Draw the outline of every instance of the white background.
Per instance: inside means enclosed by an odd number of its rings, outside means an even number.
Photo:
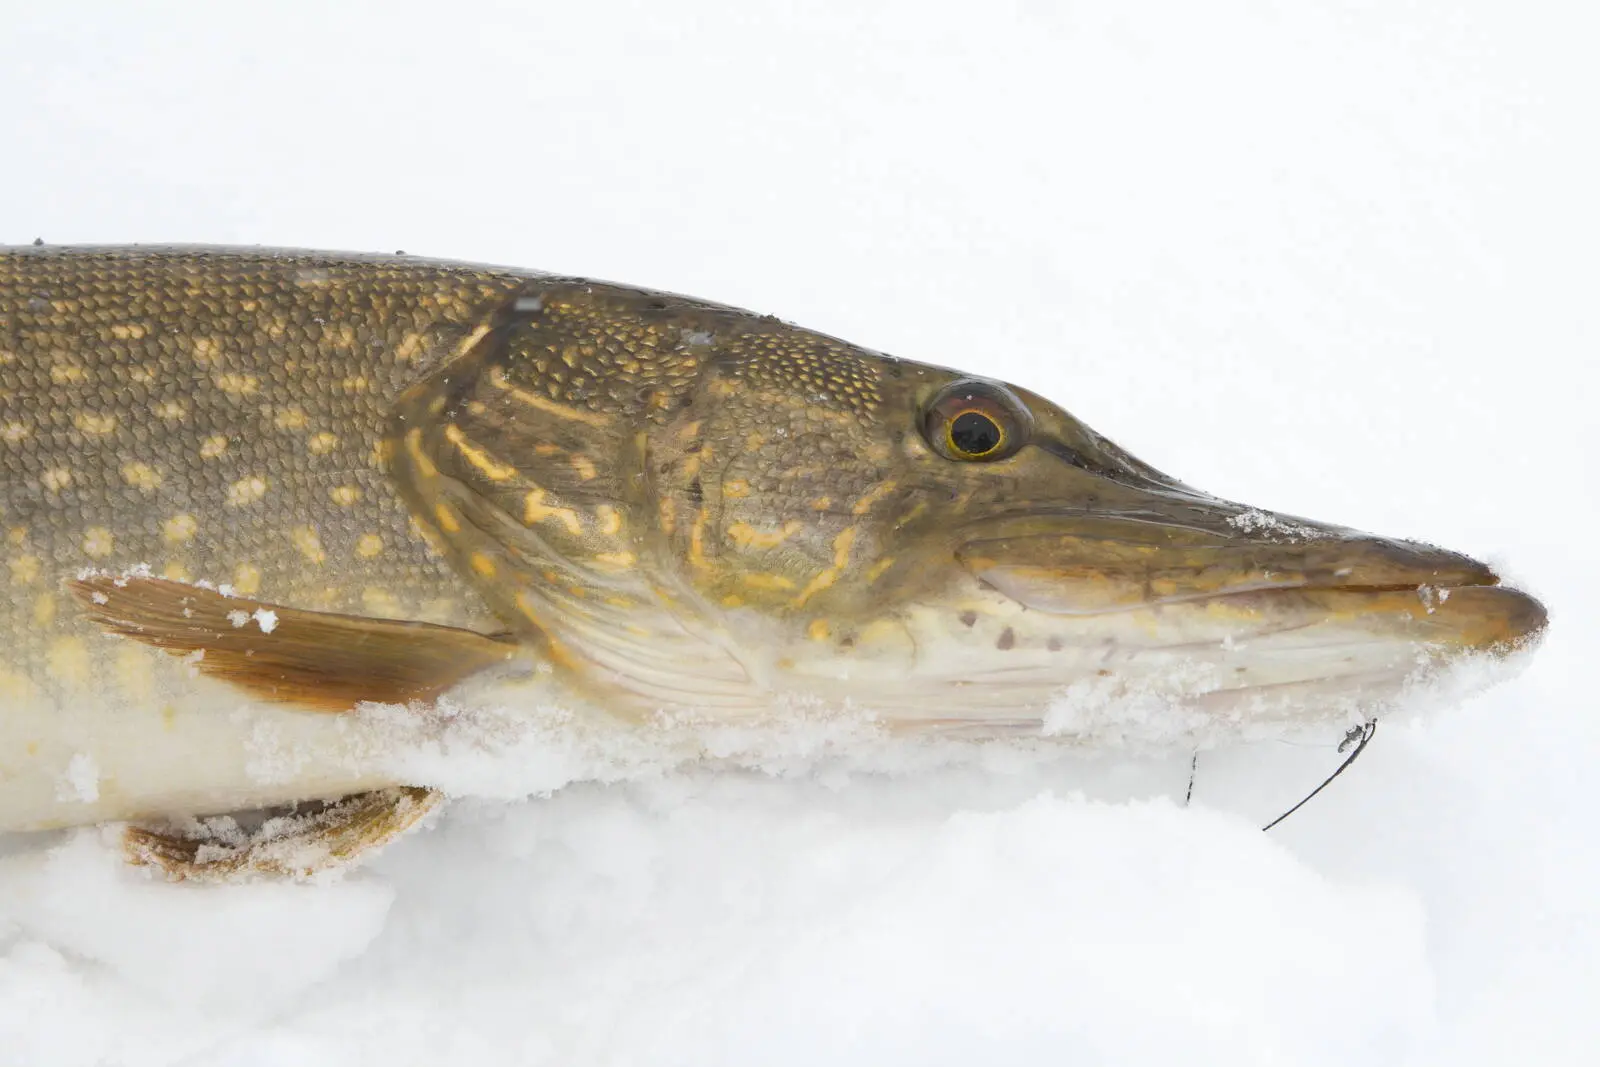
[[[1352,772],[1271,836],[1255,830],[1331,767],[1331,754],[1267,746],[1203,757],[1195,802],[1085,800],[1069,761],[991,752],[857,766],[789,761],[765,774],[640,773],[605,786],[603,764],[569,766],[554,797],[504,801],[493,769],[474,799],[338,885],[201,890],[145,883],[116,869],[93,833],[11,853],[0,870],[0,1062],[33,1064],[652,1063],[1576,1064],[1592,1062],[1600,1035],[1594,767],[1600,752],[1592,670],[1597,638],[1596,248],[1600,246],[1594,18],[1581,3],[742,3],[41,4],[0,2],[0,241],[255,243],[438,255],[610,278],[747,306],[910,358],[983,371],[1042,391],[1158,467],[1220,495],[1485,556],[1548,602],[1548,643],[1521,679],[1378,739]]]

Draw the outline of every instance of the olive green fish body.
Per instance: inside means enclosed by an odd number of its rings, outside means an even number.
[[[271,804],[397,785],[374,757],[384,742],[338,710],[363,700],[425,703],[472,674],[545,666],[581,703],[639,719],[661,712],[758,721],[801,701],[855,709],[894,729],[1049,732],[1094,743],[1140,732],[1169,741],[1196,724],[1241,732],[1371,713],[1433,667],[1519,646],[1544,626],[1543,608],[1464,556],[1222,502],[1150,469],[1042,397],[999,383],[879,354],[763,316],[667,294],[526,272],[391,258],[238,249],[36,249],[0,250],[0,504],[9,584],[0,629],[0,829]]]

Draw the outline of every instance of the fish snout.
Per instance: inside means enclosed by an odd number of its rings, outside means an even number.
[[[1467,651],[1510,648],[1538,635],[1548,623],[1544,607],[1533,596],[1503,586],[1492,568],[1470,557],[1427,544],[1382,538],[1337,527],[1219,504],[1215,509],[1184,508],[1188,521],[1077,515],[1034,516],[1002,524],[996,536],[978,537],[957,549],[957,559],[982,583],[1028,608],[1053,614],[1081,616],[1188,605],[1227,607],[1216,615],[1237,619],[1244,631],[1324,622],[1354,625],[1364,631]]]

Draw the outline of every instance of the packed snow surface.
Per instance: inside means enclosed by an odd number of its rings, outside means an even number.
[[[102,829],[0,841],[0,1063],[55,1065],[592,1064],[1580,1064],[1600,1045],[1593,770],[1600,755],[1592,661],[1600,635],[1592,249],[1599,245],[1592,12],[1582,5],[1069,3],[796,5],[507,4],[31,5],[7,18],[2,241],[259,243],[434,254],[630,281],[748,306],[894,353],[996,375],[1052,397],[1155,466],[1232,500],[1449,546],[1491,560],[1550,606],[1550,638],[1520,679],[1381,728],[1366,754],[1322,795],[1270,834],[1259,830],[1338,764],[1333,740],[1239,744],[1201,753],[1187,806],[1191,754],[940,743],[853,748],[823,724],[770,738],[714,737],[704,766],[540,712],[545,729],[497,747],[454,732],[417,746],[414,768],[464,798],[351,876],[312,884],[169,885],[124,867]],[[83,760],[60,783],[67,796],[93,795],[99,771]]]

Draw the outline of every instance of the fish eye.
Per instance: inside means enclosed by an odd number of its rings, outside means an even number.
[[[962,461],[988,462],[1009,457],[1025,442],[1029,421],[1022,405],[1004,389],[985,382],[963,381],[946,388],[929,406],[925,421],[925,436],[932,447],[947,458]]]

